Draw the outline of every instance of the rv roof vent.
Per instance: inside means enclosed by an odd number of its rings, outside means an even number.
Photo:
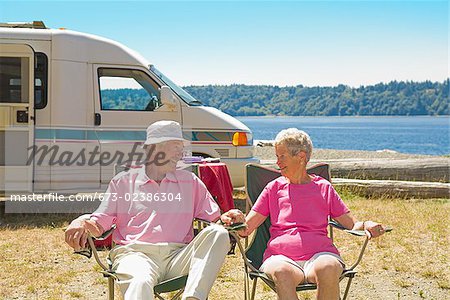
[[[15,28],[23,28],[42,29],[47,29],[43,21],[34,21],[32,22],[16,22],[0,23],[0,27]]]

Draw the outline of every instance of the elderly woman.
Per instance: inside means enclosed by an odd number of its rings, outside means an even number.
[[[327,235],[328,216],[332,217],[346,228],[358,230],[364,229],[370,237],[377,237],[384,233],[384,228],[381,224],[370,221],[358,221],[350,212],[330,183],[321,177],[307,174],[306,166],[312,154],[312,142],[307,133],[294,128],[281,131],[277,136],[275,142],[275,149],[277,160],[282,176],[274,180],[267,185],[246,218],[247,228],[241,235],[245,236],[250,234],[270,216],[271,223],[270,238],[264,256],[264,262],[260,269],[275,281],[278,298],[287,300],[298,299],[295,288],[298,284],[306,282],[318,284],[317,299],[339,299],[339,278],[343,270],[344,264],[337,250]]]

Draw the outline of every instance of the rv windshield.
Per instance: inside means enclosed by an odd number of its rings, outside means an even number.
[[[151,64],[149,70],[151,71],[155,74],[168,86],[179,96],[181,97],[183,101],[184,101],[190,105],[201,105],[201,102],[197,100],[192,96],[180,87],[173,82],[155,67]]]

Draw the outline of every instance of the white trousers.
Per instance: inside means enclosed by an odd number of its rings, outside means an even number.
[[[221,226],[213,224],[203,229],[188,245],[176,243],[160,243],[154,244],[138,243],[115,247],[110,253],[110,258],[113,263],[113,267],[119,279],[118,284],[125,300],[154,299],[153,287],[160,282],[177,276],[189,274],[182,299],[193,297],[199,299],[206,299],[211,289],[227,253],[230,247],[228,231]]]

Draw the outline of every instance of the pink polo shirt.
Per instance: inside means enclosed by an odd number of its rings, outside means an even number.
[[[328,216],[335,218],[349,212],[349,210],[329,182],[316,175],[311,182],[306,184],[290,184],[285,177],[281,176],[268,184],[251,209],[265,216],[270,216],[271,225],[270,230],[270,238],[263,259],[265,260],[270,256],[279,254],[284,255],[294,260],[307,260],[319,252],[330,252],[340,254],[327,235]]]
[[[194,218],[198,218],[210,221],[216,220],[220,215],[219,208],[203,183],[198,177],[188,171],[178,170],[172,173],[168,173],[159,185],[153,180],[149,179],[145,172],[145,168],[140,168],[120,173],[112,179],[99,208],[92,214],[91,219],[97,221],[106,231],[115,223],[117,227],[113,234],[114,241],[118,244],[127,244],[136,242],[155,243],[167,242],[182,243],[189,243],[193,238],[193,231],[192,222]]]

